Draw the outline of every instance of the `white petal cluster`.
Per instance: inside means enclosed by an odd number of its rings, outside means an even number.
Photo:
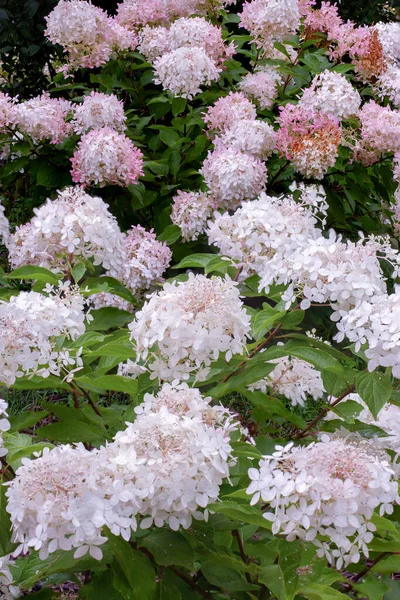
[[[400,287],[396,286],[395,293],[389,295],[385,293],[377,294],[371,298],[367,298],[350,311],[339,311],[340,320],[337,325],[339,332],[335,339],[341,341],[346,337],[355,344],[356,352],[362,345],[367,344],[365,354],[368,359],[368,369],[373,372],[378,366],[387,367],[392,367],[393,377],[400,378]]]
[[[42,457],[31,461],[25,459],[6,493],[13,531],[13,541],[20,543],[16,552],[26,552],[31,548],[38,550],[42,559],[58,549],[66,550],[75,549],[75,559],[82,556],[88,551],[95,559],[102,559],[101,545],[107,540],[102,534],[102,528],[107,525],[113,533],[129,540],[140,515],[142,528],[167,524],[176,531],[181,526],[188,529],[193,519],[207,519],[206,505],[217,500],[221,483],[229,474],[229,467],[233,464],[230,432],[238,426],[232,422],[232,414],[224,407],[211,407],[209,398],[203,398],[198,390],[176,382],[164,386],[157,395],[146,394],[144,403],[135,409],[138,414],[134,423],[127,423],[127,428],[116,435],[115,441],[102,448],[89,451],[81,444],[76,447],[62,446],[44,452]]]
[[[80,367],[82,363],[78,351],[71,352],[57,348],[56,337],[61,336],[73,341],[85,332],[85,318],[89,320],[91,316],[84,313],[85,302],[79,292],[65,285],[57,290],[49,289],[51,293],[47,296],[36,292],[20,292],[18,296],[13,296],[8,302],[0,301],[0,380],[8,386],[12,385],[18,377],[26,375],[39,375],[45,378],[52,374],[63,375],[67,372],[71,373]]]
[[[0,458],[6,455],[8,451],[4,446],[4,441],[2,435],[3,433],[8,431],[11,427],[10,423],[8,419],[8,412],[7,414],[8,405],[5,400],[0,399]]]
[[[10,555],[0,557],[0,595],[3,600],[14,600],[20,597],[21,593],[20,589],[16,586],[13,585],[13,576],[9,568],[14,562]]]
[[[349,310],[364,300],[385,292],[385,285],[382,271],[378,258],[382,256],[397,263],[399,256],[391,248],[388,240],[376,238],[362,239],[355,243],[348,241],[343,241],[332,230],[328,238],[320,237],[309,240],[308,244],[297,251],[289,258],[291,272],[293,279],[299,287],[304,298],[301,303],[302,309],[307,309],[313,303],[332,303],[334,309]]]
[[[315,76],[309,87],[305,89],[304,93],[300,100],[300,104],[305,105],[315,111],[322,111],[333,115],[341,119],[346,119],[357,114],[361,103],[361,98],[358,92],[346,78],[342,75],[329,70],[326,70]]]
[[[162,85],[164,89],[168,90],[175,96],[191,99],[197,94],[201,92],[201,86],[208,85],[219,79],[221,70],[203,48],[194,46],[195,47],[181,47],[156,59],[153,64],[155,71],[155,83]]]
[[[160,279],[165,270],[168,268],[172,258],[172,253],[166,243],[158,241],[153,230],[147,231],[139,225],[132,227],[124,238],[124,247],[121,254],[121,258],[116,269],[110,269],[109,274],[117,278],[127,287],[131,290],[133,294],[138,294],[149,288]]]
[[[267,170],[264,162],[257,158],[231,147],[226,148],[222,147],[210,152],[204,162],[200,173],[202,174],[211,194],[218,203],[219,207],[227,209],[236,209],[244,200],[250,200],[258,196],[265,188],[267,177]]]
[[[284,448],[280,447],[270,456],[263,457],[259,469],[249,469],[249,476],[252,481],[247,491],[253,497],[251,503],[255,505],[260,499],[269,504],[270,510],[263,515],[272,522],[272,532],[276,534],[281,532],[290,540],[297,538],[312,542],[318,547],[317,554],[323,557],[340,569],[352,562],[357,563],[362,553],[368,556],[368,543],[372,542],[375,526],[370,522],[375,509],[379,507],[381,515],[393,513],[393,505],[400,502],[397,480],[389,462],[389,457],[376,450],[374,442],[357,439],[332,439],[324,434],[319,442],[303,447],[293,447],[292,443]],[[323,536],[326,541],[319,541],[317,535]]]
[[[17,117],[17,126],[20,131],[30,136],[36,143],[48,140],[55,145],[60,142],[70,134],[72,129],[71,124],[66,121],[67,116],[72,112],[72,106],[69,101],[62,99],[52,99],[48,93],[44,92],[42,95],[16,105]]]
[[[221,33],[221,29],[207,21],[205,18],[199,17],[193,18],[182,18],[175,21],[169,28],[165,27],[145,27],[141,33],[141,43],[139,47],[140,52],[151,62],[168,52],[172,52],[180,48],[186,47],[189,48],[193,47],[202,48],[215,63],[222,66],[225,60],[233,55],[234,51],[233,45],[229,46],[225,46]]]
[[[10,229],[9,222],[6,216],[5,215],[5,210],[2,204],[0,202],[0,244],[2,244],[6,246],[8,246],[9,239],[10,235]]]
[[[92,91],[91,94],[85,97],[82,104],[74,106],[74,117],[71,123],[76,134],[82,134],[87,132],[92,129],[99,129],[107,125],[116,131],[123,133],[126,127],[124,109],[123,103],[116,96]]]
[[[315,227],[317,221],[312,212],[305,204],[295,202],[290,196],[278,197],[270,197],[263,192],[257,200],[244,203],[232,216],[228,213],[216,214],[214,222],[209,223],[208,233],[209,243],[218,246],[221,254],[232,258],[241,269],[241,279],[257,273],[261,277],[260,288],[267,290],[272,283],[286,283],[291,279],[287,260],[297,249],[308,245],[308,240],[317,236],[320,232]]]
[[[240,120],[256,120],[256,107],[240,92],[231,92],[226,96],[218,99],[213,106],[209,107],[204,116],[204,120],[209,129],[223,132]]]
[[[239,84],[239,89],[245,96],[257,104],[262,109],[267,109],[271,108],[278,93],[278,85],[281,81],[281,76],[277,70],[277,69],[270,67],[265,67],[259,69],[253,73],[249,73],[243,78]]]
[[[250,391],[255,391],[259,390],[266,393],[270,390],[272,394],[278,393],[284,396],[290,400],[293,406],[299,405],[304,406],[307,396],[311,396],[315,400],[322,398],[325,391],[320,372],[309,363],[303,360],[293,357],[286,356],[280,358],[271,360],[272,363],[276,363],[277,366],[271,371],[267,377],[249,386]]]
[[[173,202],[171,216],[171,221],[180,227],[182,239],[186,241],[192,241],[197,239],[199,235],[205,232],[208,220],[212,217],[213,211],[216,207],[216,203],[210,195],[200,192],[185,192],[178,190],[177,195],[173,198]]]
[[[258,120],[238,120],[232,126],[219,136],[214,139],[214,144],[216,149],[231,148],[260,159],[265,160],[272,154],[275,148],[275,135],[273,127],[264,121]]]
[[[189,274],[189,279],[184,282],[165,283],[162,290],[151,295],[130,325],[131,339],[136,348],[138,361],[147,361],[147,366],[152,372],[152,377],[167,381],[188,379],[191,373],[195,373],[197,380],[201,381],[206,378],[212,360],[217,360],[221,353],[229,361],[233,354],[240,354],[244,350],[246,337],[249,333],[250,319],[243,307],[236,284],[228,278],[224,279],[217,277],[209,279],[201,275]]]
[[[127,311],[128,312],[134,312],[134,306],[128,301],[115,294],[108,292],[99,292],[88,297],[88,304],[92,306],[94,309],[98,309],[108,307],[118,308],[118,309]]]
[[[107,270],[121,270],[124,266],[124,236],[120,230],[115,218],[109,211],[104,201],[99,197],[89,195],[78,185],[59,192],[55,200],[48,199],[41,207],[34,209],[35,215],[30,222],[17,228],[15,233],[11,236],[9,244],[9,259],[13,268],[27,264],[32,264],[56,270],[65,270],[82,259],[92,259],[95,265],[101,265]]]
[[[247,29],[255,39],[256,43],[261,47],[272,47],[275,40],[281,40],[291,33],[295,33],[300,23],[298,0],[253,0],[250,2],[245,3],[241,15],[241,27]]]
[[[374,29],[378,31],[379,40],[382,45],[386,57],[392,60],[396,60],[400,58],[400,22],[379,22],[374,25]]]
[[[398,108],[400,108],[400,68],[395,64],[390,64],[382,75],[379,76],[374,86],[374,88],[381,99],[388,97],[391,102]]]

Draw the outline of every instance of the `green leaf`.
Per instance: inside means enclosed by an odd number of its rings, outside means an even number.
[[[113,581],[114,575],[112,569],[108,569],[100,573],[95,573],[92,577],[90,583],[83,586],[79,592],[79,597],[88,600],[123,600],[123,597],[113,585]]]
[[[187,103],[187,99],[185,98],[175,97],[172,102],[172,112],[174,116],[176,116],[180,114],[185,110]]]
[[[206,268],[209,261],[215,259],[216,255],[212,254],[203,253],[201,254],[193,254],[185,257],[177,264],[171,267],[173,269],[178,269],[191,268],[195,267],[198,268]]]
[[[231,501],[223,501],[208,505],[209,510],[219,514],[223,514],[233,520],[238,521],[241,523],[245,523],[252,524],[265,529],[270,529],[270,523],[262,516],[261,512],[258,508],[250,506],[250,503],[241,504]]]
[[[84,275],[86,271],[86,267],[84,263],[80,262],[72,268],[71,273],[72,276],[75,282],[76,283],[77,283],[81,280]]]
[[[164,129],[159,130],[159,136],[162,142],[168,146],[168,147],[172,147],[177,145],[180,141],[181,137],[177,131],[176,131],[172,128],[168,128]]]
[[[179,226],[175,225],[171,224],[173,225],[168,225],[164,230],[158,237],[157,239],[160,241],[164,241],[169,245],[173,244],[174,243],[180,238],[181,232]]]
[[[98,426],[77,420],[69,419],[71,420],[57,422],[38,428],[35,433],[38,436],[42,438],[65,443],[71,443],[80,442],[100,444],[104,442],[106,439],[105,433]]]
[[[87,330],[102,331],[107,331],[110,329],[121,327],[132,321],[133,316],[129,312],[112,307],[105,307],[91,312],[93,319],[87,326]]]
[[[358,375],[356,381],[356,388],[357,392],[367,405],[373,416],[376,419],[380,411],[389,400],[393,390],[392,383],[389,375],[378,372],[365,372]]]
[[[93,277],[84,281],[81,286],[81,293],[86,296],[101,292],[110,292],[126,300],[132,304],[137,306],[137,301],[129,289],[128,289],[117,280],[112,277],[106,276],[100,277]]]
[[[54,389],[58,389],[71,390],[70,386],[64,381],[60,378],[51,375],[48,377],[44,378],[37,376],[30,377],[25,377],[17,379],[15,383],[11,387],[16,390],[39,390]]]
[[[142,553],[134,549],[124,540],[120,537],[107,533],[109,540],[109,545],[113,551],[114,557],[120,569],[116,571],[116,576],[114,580],[114,585],[126,600],[152,600],[156,590],[156,584],[155,573],[152,565],[148,558]]]
[[[137,393],[138,384],[136,379],[117,375],[104,375],[91,374],[74,379],[78,385],[86,389],[102,392],[107,391],[122,392],[133,395]]]
[[[304,595],[307,599],[312,600],[348,600],[348,596],[343,594],[336,589],[315,583],[312,583],[300,588],[299,592]]]
[[[166,529],[154,529],[149,535],[141,539],[139,545],[149,550],[158,564],[163,566],[178,565],[192,569],[194,560],[194,552],[191,546],[187,540],[182,534]]]
[[[58,275],[49,270],[42,267],[35,266],[31,266],[27,265],[18,268],[3,277],[10,279],[33,280],[54,285],[58,285],[59,280],[63,278],[63,274]]]
[[[179,152],[177,151],[171,151],[171,152],[168,158],[168,163],[170,172],[175,178],[178,174],[180,169],[181,163],[181,156]]]
[[[219,398],[224,396],[233,391],[245,390],[247,386],[264,378],[276,367],[276,364],[267,362],[261,363],[259,362],[255,364],[249,363],[249,366],[240,373],[231,377],[229,380],[214,387],[207,392],[214,398]]]
[[[37,422],[46,417],[49,413],[49,411],[45,410],[44,411],[30,412],[24,412],[20,414],[15,416],[13,415],[9,417],[9,419],[11,426],[11,431],[21,431],[32,428]]]
[[[202,562],[201,569],[204,577],[212,584],[227,591],[232,593],[236,592],[258,590],[259,587],[246,582],[244,576],[239,573],[234,569],[217,563],[213,560]]]

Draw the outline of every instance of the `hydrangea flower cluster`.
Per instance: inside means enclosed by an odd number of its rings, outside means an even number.
[[[152,294],[141,310],[136,313],[134,321],[130,324],[131,338],[137,352],[137,361],[146,361],[152,377],[167,381],[188,379],[192,372],[198,381],[204,380],[207,376],[211,362],[223,354],[228,362],[232,355],[242,353],[250,325],[250,319],[243,307],[236,284],[228,278],[224,279],[217,277],[209,279],[201,275],[189,274],[189,279],[184,282],[165,283],[163,289],[159,292]],[[124,373],[128,373],[130,369],[130,365],[121,368]],[[131,371],[135,374],[135,366]]]
[[[139,48],[140,52],[150,61],[153,61],[166,53],[174,51],[184,47],[191,48],[195,47],[203,49],[207,54],[218,66],[223,67],[225,60],[232,57],[235,51],[233,44],[228,46],[224,44],[222,37],[221,29],[200,16],[194,18],[181,18],[174,22],[169,28],[165,27],[155,27],[157,28],[145,27],[141,33],[141,42]]]
[[[352,116],[357,115],[361,100],[360,94],[344,76],[329,70],[325,71],[314,77],[310,86],[306,88],[303,95],[300,100],[301,105],[309,108],[314,111],[322,111],[335,116],[339,119],[346,119]]]
[[[102,557],[101,545],[107,540],[100,532],[107,525],[113,533],[128,539],[137,526],[137,516],[142,515],[141,527],[169,525],[175,531],[181,526],[188,529],[193,518],[202,519],[207,518],[206,506],[218,498],[220,484],[229,474],[229,467],[233,464],[230,431],[236,427],[228,410],[221,407],[211,407],[209,398],[203,398],[198,390],[176,382],[171,385],[165,385],[156,396],[146,394],[144,403],[135,409],[138,415],[134,423],[128,423],[126,429],[115,436],[115,441],[100,449],[86,450],[82,444],[72,447],[68,445],[44,450],[42,457],[31,461],[24,459],[6,493],[13,530],[13,540],[19,544],[16,554],[35,548],[43,559],[59,548],[65,550],[75,549],[75,559],[87,553],[100,561]]]
[[[372,541],[375,527],[371,520],[375,508],[379,508],[381,515],[393,513],[393,505],[400,502],[397,480],[389,462],[389,457],[377,449],[373,442],[359,439],[334,439],[324,434],[320,441],[305,447],[294,447],[292,442],[285,447],[278,446],[277,451],[261,460],[259,469],[249,469],[249,476],[252,481],[247,491],[252,496],[251,505],[261,500],[269,504],[270,508],[263,516],[272,522],[272,533],[283,533],[289,541],[298,538],[315,543],[318,556],[324,557],[338,569],[360,560],[360,554],[368,555],[368,543]],[[328,541],[321,542],[317,538],[319,534]]]
[[[232,147],[222,147],[209,152],[200,171],[211,194],[221,208],[230,209],[235,209],[242,201],[257,197],[265,188],[267,176],[267,171],[265,163],[251,155],[240,151]]]
[[[197,94],[201,92],[201,85],[210,85],[212,81],[218,81],[221,70],[203,48],[195,46],[191,47],[182,47],[167,53],[155,60],[153,64],[155,71],[155,83],[162,85],[164,89],[169,90],[175,96],[191,99]]]
[[[4,446],[4,441],[2,435],[3,433],[8,431],[11,427],[10,423],[8,419],[8,412],[7,414],[8,405],[5,400],[0,399],[0,458],[6,455],[8,451]],[[1,571],[1,564],[0,569]],[[0,581],[1,584],[1,578]],[[1,586],[0,589],[1,591]]]
[[[4,600],[14,600],[20,597],[21,591],[17,586],[13,585],[13,576],[9,568],[14,562],[10,555],[0,557],[0,588],[1,598]]]
[[[215,150],[222,150],[225,148],[232,148],[265,161],[273,152],[276,144],[274,128],[264,121],[258,120],[238,120],[232,126],[219,136],[214,139]]]
[[[396,21],[386,22],[379,22],[374,25],[374,29],[378,32],[379,40],[382,46],[385,56],[390,60],[394,61],[400,57],[400,23]]]
[[[118,4],[118,8],[116,20],[122,25],[134,30],[141,26],[146,25],[167,24],[180,17],[187,17],[196,12],[201,0],[123,0],[122,3]]]
[[[30,222],[17,228],[9,242],[9,259],[13,268],[27,264],[36,265],[56,270],[67,270],[81,259],[92,259],[95,265],[101,265],[107,270],[118,271],[124,267],[124,237],[118,226],[116,219],[109,211],[107,206],[101,198],[88,195],[80,186],[65,188],[54,201],[49,199],[41,207],[34,209],[35,215]]]
[[[372,100],[361,108],[359,115],[361,124],[361,139],[356,141],[355,152],[355,158],[367,166],[372,164],[381,158],[384,153],[400,151],[400,115],[399,111],[393,110],[388,106],[382,107]]]
[[[366,298],[351,310],[339,312],[340,320],[338,324],[339,333],[334,338],[341,342],[345,336],[354,343],[357,351],[367,343],[365,354],[368,360],[368,369],[372,371],[379,367],[392,367],[393,376],[400,379],[400,349],[399,345],[400,333],[400,287],[396,286],[394,293],[389,295],[385,293],[377,294],[373,297]]]
[[[71,172],[73,181],[84,186],[99,184],[100,188],[108,184],[123,186],[137,183],[139,177],[143,175],[143,155],[140,149],[136,147],[128,137],[115,131],[108,126],[104,126],[83,135],[71,160],[72,168]]]
[[[18,119],[18,115],[16,105],[14,100],[8,95],[0,91],[0,131],[3,132],[8,128],[14,128],[15,125]]]
[[[280,127],[276,134],[277,147],[280,153],[290,160],[296,171],[309,178],[322,179],[328,169],[335,164],[341,139],[341,127],[337,118],[324,112],[316,112],[307,106],[288,104],[281,110],[279,119]]]
[[[269,374],[267,377],[249,386],[250,391],[261,391],[267,394],[269,389],[272,394],[277,393],[284,396],[290,400],[293,406],[299,405],[304,406],[308,396],[310,396],[315,400],[322,398],[325,392],[324,386],[320,372],[309,363],[295,357],[286,356],[276,359],[272,359],[271,362],[277,365]]]
[[[72,129],[71,124],[66,121],[67,116],[72,112],[72,106],[70,102],[63,99],[52,99],[48,93],[44,92],[42,95],[16,105],[17,117],[17,126],[20,131],[30,136],[34,142],[38,143],[43,141],[50,140],[50,143],[57,144],[70,135]]]
[[[82,104],[74,106],[74,117],[72,121],[72,125],[75,133],[80,134],[86,133],[92,129],[100,129],[106,125],[118,132],[123,133],[126,127],[125,123],[126,119],[123,103],[114,95],[109,95],[93,91],[89,95],[85,97]]]
[[[10,234],[10,229],[9,222],[5,214],[5,210],[2,204],[0,202],[0,244],[2,244],[6,246],[8,246]]]
[[[288,35],[296,32],[300,23],[300,19],[298,4],[298,0],[254,0],[245,3],[241,15],[241,26],[249,31],[254,38],[258,46],[267,48],[273,46],[274,41],[280,41]]]
[[[240,81],[239,86],[240,91],[249,99],[257,104],[262,109],[267,109],[271,108],[278,93],[278,88],[277,84],[281,82],[281,76],[275,68],[269,67],[258,68],[254,73],[249,73]]]
[[[317,220],[306,204],[295,202],[290,196],[278,197],[271,197],[263,193],[257,200],[250,202],[245,202],[232,216],[227,213],[215,216],[215,221],[209,223],[208,233],[209,243],[218,246],[220,253],[231,258],[241,270],[241,279],[257,273],[260,277],[260,289],[268,290],[272,283],[287,283],[290,275],[288,268],[288,258],[298,249],[308,245],[311,238],[315,238],[319,231],[315,227]]]
[[[0,381],[9,387],[21,376],[39,375],[44,378],[52,374],[60,376],[66,373],[70,376],[82,366],[79,350],[73,352],[57,348],[56,338],[61,335],[70,340],[75,340],[85,332],[85,320],[90,321],[90,314],[84,314],[85,301],[79,292],[65,284],[56,291],[50,286],[48,296],[35,292],[21,292],[16,296],[12,296],[8,302],[0,301]]]
[[[173,202],[171,216],[171,221],[180,227],[182,239],[186,241],[192,241],[197,239],[199,235],[205,232],[208,220],[212,217],[213,211],[217,206],[213,197],[208,194],[200,192],[185,192],[178,190],[177,195],[173,197]]]
[[[80,67],[89,68],[99,67],[109,61],[114,50],[122,51],[135,48],[138,41],[136,35],[114,19],[110,18],[103,10],[84,0],[60,0],[50,14],[45,18],[47,26],[45,34],[52,43],[61,45],[66,53],[71,68],[75,69]]]
[[[400,68],[395,64],[390,64],[386,70],[377,80],[374,86],[378,96],[383,100],[387,96],[396,108],[400,109]]]
[[[172,253],[166,243],[158,241],[153,230],[147,231],[139,225],[131,228],[124,239],[124,247],[121,256],[121,258],[115,271],[111,268],[109,274],[118,279],[135,294],[142,292],[150,287],[160,278],[171,262],[172,257]]]
[[[237,92],[230,92],[228,95],[217,100],[214,105],[209,108],[205,114],[204,120],[210,130],[223,132],[240,120],[256,120],[256,107],[247,99],[243,93]]]

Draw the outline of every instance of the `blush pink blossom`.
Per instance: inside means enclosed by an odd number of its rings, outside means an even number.
[[[244,119],[253,120],[256,118],[256,108],[245,96],[245,95],[239,92],[230,92],[228,95],[217,100],[214,105],[210,107],[204,117],[204,120],[210,130],[224,131],[230,127],[235,121]]]
[[[115,131],[106,125],[100,129],[91,131],[83,136],[71,160],[72,168],[72,180],[85,186],[99,184],[101,188],[108,184],[124,186],[137,183],[138,179],[143,173],[143,154],[128,137]]]

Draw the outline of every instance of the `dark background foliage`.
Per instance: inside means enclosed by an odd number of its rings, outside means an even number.
[[[43,34],[45,27],[44,17],[51,12],[59,0],[0,0],[0,58],[4,75],[8,82],[7,91],[13,95],[17,95],[23,100],[39,94],[46,87],[43,69],[47,66],[51,72],[52,67],[49,63],[49,58],[62,51],[46,41]],[[382,19],[395,18],[396,12],[400,12],[400,0],[339,0],[338,4],[340,13],[344,19],[350,19],[359,23],[373,23]],[[94,0],[94,4],[106,10],[111,14],[115,13],[118,2],[114,0]],[[235,10],[240,13],[243,0],[239,0]]]

